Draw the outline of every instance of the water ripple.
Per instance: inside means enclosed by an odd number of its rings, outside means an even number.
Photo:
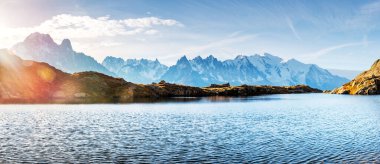
[[[0,163],[30,162],[45,163],[175,163],[289,163],[348,163],[352,162],[375,163],[380,163],[380,113],[378,97],[343,96],[333,95],[310,94],[308,95],[276,95],[252,98],[236,98],[218,103],[206,99],[199,102],[183,103],[161,103],[118,105],[8,105],[0,106]]]

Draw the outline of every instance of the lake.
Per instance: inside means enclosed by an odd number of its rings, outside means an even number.
[[[323,162],[329,163],[344,162],[380,162],[380,96],[353,96],[321,94],[299,94],[295,95],[275,95],[235,98],[183,98],[151,103],[75,105],[0,105],[0,163],[29,162],[90,162],[94,163],[115,162],[163,163],[186,162],[233,163],[249,162],[253,163],[284,162],[288,163]]]

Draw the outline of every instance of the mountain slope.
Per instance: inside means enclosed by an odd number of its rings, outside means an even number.
[[[113,72],[118,76],[128,80],[129,81],[136,83],[141,83],[145,84],[152,83],[152,82],[160,80],[160,77],[167,71],[168,67],[162,64],[156,59],[155,61],[144,59],[137,60],[135,59],[130,59],[124,60],[121,58],[117,58],[110,56],[108,56],[103,60],[102,65],[106,68],[112,72]]]
[[[363,72],[356,77],[351,81],[338,88],[334,89],[331,93],[336,94],[343,94],[364,95],[369,95],[380,94],[380,59],[373,64],[369,70]]]
[[[64,39],[60,45],[56,44],[50,36],[46,34],[34,33],[27,37],[24,41],[13,46],[11,50],[17,54],[22,58],[36,61],[45,62],[59,69],[69,73],[88,71],[93,71],[103,73],[108,75],[121,77],[128,81],[146,84],[163,80],[173,83],[202,87],[214,84],[229,83],[236,86],[244,84],[253,85],[273,85],[280,86],[304,84],[316,88],[327,90],[337,87],[348,81],[348,79],[333,75],[326,70],[311,64],[305,64],[293,59],[288,61],[284,61],[280,58],[269,54],[246,56],[240,55],[233,59],[221,61],[211,55],[206,58],[197,57],[190,60],[185,56],[178,60],[176,64],[170,67],[163,65],[156,59],[155,61],[144,59],[137,60],[133,59],[126,60],[109,56],[100,64],[93,58],[82,53],[78,53],[73,50],[69,39]]]
[[[329,69],[327,70],[333,74],[346,78],[351,79],[353,79],[362,72],[364,71],[355,70],[351,70],[335,69]]]
[[[37,61],[44,62],[48,63],[57,68],[70,73],[86,71],[94,71],[103,73],[111,76],[115,76],[115,74],[109,71],[103,66],[100,64],[93,58],[82,53],[75,52],[72,48],[70,40],[64,39],[60,45],[56,44],[53,40],[48,34],[32,33],[24,41],[17,44],[10,49],[19,56],[24,59]]]
[[[244,84],[255,85],[273,85],[280,86],[304,84],[312,87],[326,90],[327,89],[332,89],[347,82],[348,79],[333,75],[328,71],[312,64],[305,64],[293,59],[285,62],[281,58],[265,53],[267,54],[262,55],[244,56],[240,55],[233,59],[224,61],[220,61],[211,55],[206,58],[197,57],[191,60],[188,60],[185,55],[163,75],[160,79],[170,82],[198,86],[206,86],[214,83],[218,84],[225,83],[230,83],[233,85],[240,85]]]
[[[150,94],[150,90],[142,86],[127,82],[123,79],[119,78],[115,78],[96,72],[83,72],[71,74],[63,72],[45,63],[28,60],[23,60],[7,50],[0,50],[0,101],[5,103],[10,102],[32,103],[71,102],[93,102],[98,102],[125,101],[133,100],[134,97],[155,96]]]
[[[149,100],[167,97],[222,96],[250,96],[264,94],[306,93],[315,92],[320,92],[320,90],[314,89],[303,85],[284,87],[262,86],[252,86],[244,85],[236,87],[232,87],[228,85],[215,86],[203,88],[173,84],[163,82],[146,85],[141,85],[128,82],[121,78],[116,78],[95,72],[83,72],[71,74],[63,72],[45,63],[28,60],[23,60],[7,50],[0,50],[0,103],[96,103],[119,102],[130,102],[139,101],[143,98],[149,98]]]

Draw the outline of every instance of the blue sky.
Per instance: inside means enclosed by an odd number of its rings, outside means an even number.
[[[380,1],[357,0],[353,1],[331,0],[308,1],[294,0],[290,1],[282,0],[273,1],[269,0],[249,0],[244,1],[224,0],[167,0],[163,1],[151,0],[76,1],[72,0],[59,1],[55,0],[1,0],[0,5],[0,40],[0,47],[8,47],[21,40],[31,31],[37,31],[50,34],[59,43],[64,37],[72,40],[74,49],[84,52],[100,61],[107,55],[111,55],[126,58],[146,58],[153,59],[157,58],[162,62],[169,65],[174,64],[179,57],[185,55],[191,58],[199,55],[204,57],[212,54],[220,59],[229,59],[241,54],[246,55],[267,52],[285,59],[295,58],[306,63],[314,63],[326,68],[354,70],[363,70],[369,68],[372,63],[380,57],[380,7]]]

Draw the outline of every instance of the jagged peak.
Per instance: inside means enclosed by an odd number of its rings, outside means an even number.
[[[105,56],[107,57],[103,60],[123,60],[123,58],[119,57],[109,56]]]
[[[108,62],[114,63],[112,62],[124,63],[125,62],[124,59],[120,58],[121,57],[108,56],[105,58],[104,59],[102,63],[103,64],[110,63]]]
[[[143,62],[150,62],[152,61],[144,58],[141,58],[140,61]]]
[[[380,69],[380,59],[376,60],[372,66],[371,65],[371,70],[376,69]]]
[[[206,59],[216,59],[211,53]]]
[[[275,56],[269,53],[265,52],[264,51],[263,56],[276,57],[278,56]]]
[[[183,56],[177,61],[176,65],[178,65],[182,67],[186,65],[190,65],[190,62],[187,58],[185,54],[184,56]]]
[[[195,57],[194,60],[202,60],[202,57],[198,55],[198,56]]]
[[[38,32],[35,32],[26,37],[26,40],[25,38],[24,42],[36,44],[46,43],[51,44],[55,44],[54,40],[53,40],[49,34],[42,34]]]
[[[286,62],[289,63],[303,63],[293,58],[290,59]]]
[[[156,58],[155,57],[154,63],[157,64],[161,65],[160,61]]]
[[[71,41],[68,39],[63,39],[61,45],[60,43],[60,47],[67,49],[72,50],[72,48]]]
[[[188,61],[187,57],[186,56],[186,55],[182,56],[178,61],[179,62],[184,61]]]
[[[246,59],[248,57],[244,55],[239,55],[234,58],[236,59]]]
[[[283,59],[277,56],[264,52],[263,56],[271,60],[278,62],[282,62],[283,60]]]

